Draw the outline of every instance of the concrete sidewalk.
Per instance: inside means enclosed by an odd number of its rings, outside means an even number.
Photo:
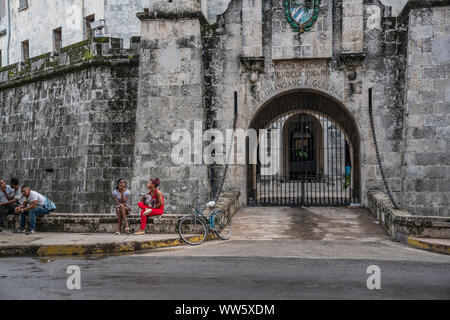
[[[341,241],[370,242],[380,243],[392,239],[386,231],[367,209],[361,208],[327,207],[293,208],[289,207],[248,207],[240,209],[233,221],[233,240],[278,240],[331,241],[337,244]],[[414,248],[446,254],[450,254],[450,239],[441,239],[409,236],[404,243]]]
[[[12,231],[4,230],[0,235],[0,257],[11,256],[41,256],[64,255],[102,254],[131,252],[139,250],[183,245],[184,243],[177,234],[163,234],[125,235],[90,233],[38,233],[31,235],[26,235],[22,233],[12,233]]]

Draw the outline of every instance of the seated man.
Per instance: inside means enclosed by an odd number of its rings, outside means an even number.
[[[46,200],[44,196],[35,191],[33,191],[27,186],[23,186],[21,189],[22,196],[21,201],[23,201],[23,204],[15,208],[15,213],[20,215],[20,226],[17,232],[24,232],[25,228],[26,216],[28,213],[30,216],[29,232],[32,234],[36,233],[35,229],[36,227],[36,216],[42,216],[49,213],[49,210],[44,207],[45,201]]]
[[[0,232],[4,231],[3,230],[5,217],[9,214],[10,214],[10,209],[11,211],[10,204],[12,199],[11,195],[12,189],[8,184],[7,186],[5,180],[0,180]]]
[[[7,186],[3,180],[0,180],[0,199],[1,197],[0,204],[0,231],[1,233],[4,226],[4,221],[7,215],[14,214],[14,210],[19,204],[21,197],[21,191],[18,179],[12,177],[10,181],[10,186]],[[2,197],[2,192],[3,194],[4,197]]]

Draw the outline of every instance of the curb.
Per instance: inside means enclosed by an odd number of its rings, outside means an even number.
[[[139,241],[133,241],[118,243],[103,243],[76,245],[69,244],[53,245],[28,245],[12,246],[0,248],[0,257],[36,256],[53,256],[64,255],[68,256],[75,255],[104,254],[111,254],[128,253],[140,250],[144,250],[185,245],[185,244],[179,237],[174,239]],[[206,241],[210,240],[209,236]],[[193,240],[195,237],[189,238]]]
[[[437,243],[433,243],[420,238],[410,237],[408,237],[406,241],[407,244],[412,247],[419,249],[436,252],[437,253],[446,254],[450,255],[450,245],[443,244]]]

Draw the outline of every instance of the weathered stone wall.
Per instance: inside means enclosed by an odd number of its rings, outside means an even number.
[[[262,55],[262,11],[262,5],[261,1],[255,0],[244,0],[242,4],[242,20],[246,22],[242,26],[243,47],[242,54],[245,57],[261,57]]]
[[[210,23],[215,23],[218,15],[219,15],[223,14],[232,0],[201,0],[202,4],[203,12],[204,12],[206,17]]]
[[[137,119],[134,154],[135,168],[133,175],[133,192],[143,194],[147,192],[146,185],[151,178],[158,177],[161,182],[161,189],[164,194],[164,204],[166,212],[183,214],[190,212],[189,205],[204,205],[210,195],[207,167],[202,164],[201,152],[202,140],[194,142],[194,147],[201,147],[195,158],[188,155],[189,163],[175,164],[172,160],[172,133],[176,130],[186,129],[189,134],[194,132],[195,121],[200,124],[200,140],[205,123],[205,112],[203,96],[204,89],[203,82],[202,45],[200,22],[202,15],[199,1],[176,0],[170,3],[165,1],[155,1],[147,12],[139,13],[138,16],[142,21],[139,78],[139,89],[136,115]],[[200,155],[200,164],[197,160]]]
[[[450,216],[450,150],[450,32],[450,6],[443,1],[410,1],[402,18],[409,24],[408,37],[408,51],[406,88],[405,139],[403,166],[403,206],[414,214],[423,215]]]
[[[448,216],[444,217],[424,216],[411,215],[408,211],[395,209],[388,197],[385,193],[378,190],[368,190],[368,203],[367,207],[379,222],[394,239],[407,244],[410,236],[429,238],[437,238],[448,239],[450,236],[450,219]]]
[[[271,58],[275,60],[310,58],[329,58],[332,54],[332,46],[331,46],[333,34],[332,23],[332,13],[333,1],[321,1],[320,9],[321,11],[311,31],[302,33],[294,31],[291,26],[287,23],[284,5],[285,1],[272,1],[271,9],[272,11],[271,31],[272,39],[272,49]]]
[[[204,142],[193,139],[191,164],[179,165],[172,162],[172,150],[176,142],[170,140],[173,131],[180,128],[194,134],[194,122],[200,123],[204,129],[232,129],[234,115],[234,91],[238,98],[237,128],[247,130],[262,107],[289,93],[313,92],[335,102],[340,109],[348,111],[356,129],[349,133],[359,139],[358,166],[360,202],[367,206],[367,190],[384,188],[374,149],[368,109],[370,89],[372,93],[373,116],[381,159],[387,181],[397,202],[415,214],[449,215],[449,201],[445,196],[449,189],[448,139],[449,75],[449,9],[444,0],[410,1],[400,18],[392,18],[380,0],[345,0],[321,1],[320,14],[311,31],[301,34],[294,32],[286,20],[282,1],[227,0],[217,2],[217,23],[208,24],[202,13],[205,9],[198,0],[175,0],[171,2],[152,1],[147,12],[140,13],[142,42],[138,61],[136,53],[121,50],[120,39],[99,38],[92,44],[82,43],[63,50],[60,56],[52,57],[48,54],[0,70],[1,110],[0,177],[15,175],[35,189],[48,194],[57,203],[59,212],[110,212],[112,208],[110,193],[116,179],[120,177],[130,180],[135,203],[150,178],[157,177],[161,179],[167,213],[186,213],[190,204],[200,205],[216,195],[222,181],[224,165],[205,165],[200,158]],[[240,203],[247,204],[247,167],[236,163],[228,169],[225,189],[240,189]],[[121,11],[114,7],[115,15]]]
[[[83,12],[80,1],[76,0],[68,0],[63,2],[59,1],[49,1],[43,2],[37,1],[28,1],[28,8],[24,10],[19,10],[19,1],[10,1],[11,34],[9,59],[11,64],[22,61],[21,42],[25,40],[29,40],[29,56],[34,57],[53,50],[53,43],[52,30],[61,26],[63,35],[62,40],[63,47],[83,40]],[[0,46],[3,56],[3,65],[6,65],[7,57],[7,34],[0,38]],[[2,20],[4,29],[6,29],[7,17]],[[53,17],[48,22],[49,17]],[[41,22],[46,21],[46,23]]]
[[[58,212],[79,213],[103,213],[113,211],[111,192],[117,179],[122,177],[130,181],[133,162],[134,131],[137,88],[137,61],[132,59],[132,55],[119,55],[120,51],[114,39],[99,38],[92,44],[83,42],[62,50],[61,56],[54,58],[46,55],[32,59],[28,62],[0,69],[0,126],[0,178],[17,177],[22,185],[27,184],[33,189],[46,195],[55,202]]]
[[[349,53],[357,53],[362,52],[363,46],[364,24],[364,13],[363,0],[343,0],[342,5],[342,48],[344,52]]]
[[[372,87],[373,95],[374,121],[376,127],[380,152],[388,182],[394,192],[394,197],[398,200],[401,189],[401,150],[403,123],[403,85],[405,66],[405,52],[404,29],[398,29],[395,18],[383,18],[385,7],[377,0],[352,3],[351,7],[344,8],[342,1],[322,1],[321,15],[309,33],[300,34],[293,32],[286,20],[281,2],[262,1],[262,15],[263,27],[262,44],[263,60],[246,59],[246,35],[241,33],[247,15],[241,14],[242,6],[248,5],[243,0],[231,1],[226,12],[218,17],[217,25],[208,29],[203,38],[207,45],[204,52],[207,117],[211,127],[223,130],[233,128],[233,92],[238,91],[238,128],[246,130],[257,112],[269,101],[292,91],[312,90],[336,100],[350,112],[359,130],[350,134],[360,135],[361,200],[363,204],[367,204],[366,191],[369,187],[383,188],[380,171],[377,164],[368,113],[368,90]],[[350,51],[345,48],[343,21],[345,9],[347,15],[357,11],[363,14],[362,21],[364,32],[352,40],[356,47]],[[225,186],[241,189],[242,202],[246,204],[246,169],[244,165],[231,165]],[[211,181],[214,194],[220,185],[224,168],[218,165],[212,167]],[[309,47],[307,54],[300,51],[302,47]]]
[[[136,16],[136,13],[139,12],[148,7],[151,0],[112,0],[104,1],[104,17],[106,26],[104,32],[107,36],[122,38],[124,48],[130,48],[130,40],[131,38],[140,34],[140,30],[141,24],[139,20]]]
[[[104,36],[122,38],[124,42],[124,48],[129,48],[131,37],[139,35],[140,23],[136,16],[137,12],[148,6],[150,0],[91,0],[87,1],[75,0],[66,0],[62,1],[28,1],[28,8],[19,11],[19,1],[11,1],[11,41],[9,49],[9,58],[10,64],[22,61],[21,54],[21,41],[29,40],[29,57],[35,57],[55,49],[53,45],[53,30],[61,27],[62,37],[62,47],[68,46],[86,39],[85,16],[95,15],[95,21],[105,19],[105,28],[97,32],[97,36]],[[7,29],[7,14],[0,19],[0,47],[3,65],[6,65],[7,57],[7,35],[1,33]]]
[[[247,124],[245,119],[250,118],[249,110],[245,107],[247,103],[243,91],[246,87],[241,84],[247,82],[241,78],[248,75],[242,75],[240,68],[240,61],[242,45],[241,18],[242,1],[231,1],[226,12],[218,17],[217,25],[212,28],[204,27],[203,32],[203,38],[204,48],[203,52],[205,95],[207,129],[218,129],[222,131],[233,127],[234,113],[234,91],[238,92],[238,114],[237,127],[246,129]],[[240,188],[241,203],[246,203],[246,192],[244,192],[246,185],[245,166],[239,165],[230,165],[225,182],[225,188]],[[209,165],[209,178],[211,182],[212,197],[216,196],[223,178],[224,168],[221,164]]]
[[[401,166],[402,162],[403,126],[406,62],[407,30],[405,26],[397,22],[397,18],[385,17],[385,9],[372,1],[367,1],[364,12],[366,26],[364,34],[365,73],[367,77],[355,82],[355,88],[361,88],[364,84],[364,92],[372,87],[372,101],[375,130],[382,164],[386,179],[396,201],[400,206],[401,200]],[[367,95],[361,111],[364,125],[362,139],[362,165],[366,170],[362,178],[366,180],[364,190],[375,188],[384,190],[381,173],[375,155],[375,150],[368,117]]]

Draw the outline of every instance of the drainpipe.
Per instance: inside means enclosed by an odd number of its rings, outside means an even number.
[[[9,65],[10,63],[9,57],[10,53],[10,48],[11,30],[11,25],[10,6],[10,0],[8,0],[6,1],[7,7],[7,39],[6,58],[6,65]]]
[[[84,30],[84,5],[85,1],[83,0],[81,0],[81,29],[82,37],[81,41],[84,40],[84,35],[85,37]]]

